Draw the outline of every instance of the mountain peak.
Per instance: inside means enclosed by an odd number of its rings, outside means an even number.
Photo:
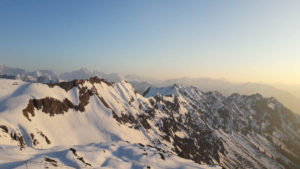
[[[93,72],[92,71],[84,67],[82,69],[81,67],[78,71],[84,72],[87,73]]]
[[[143,95],[146,97],[152,97],[158,95],[168,96],[173,95],[178,96],[179,94],[179,89],[183,86],[176,84],[170,86],[157,88],[158,87],[149,87],[145,93]]]

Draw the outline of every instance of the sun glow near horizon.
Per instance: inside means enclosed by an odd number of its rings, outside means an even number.
[[[128,2],[120,1],[95,1],[71,3],[54,0],[50,1],[0,1],[0,59],[2,64],[31,70],[46,69],[62,72],[74,70],[83,67],[109,73],[113,72],[125,74],[134,74],[162,79],[184,77],[198,77],[221,78],[236,82],[255,82],[293,84],[300,84],[300,1],[289,1],[289,3],[280,0],[252,1],[184,1],[180,0],[164,1],[144,1],[132,0]]]

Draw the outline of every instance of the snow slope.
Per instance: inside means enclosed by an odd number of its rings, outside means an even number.
[[[194,162],[180,158],[176,154],[152,147],[155,136],[149,137],[150,133],[146,134],[145,130],[134,124],[124,122],[118,123],[113,116],[120,115],[126,112],[129,113],[129,117],[137,116],[139,103],[143,101],[147,103],[147,99],[135,93],[131,85],[124,81],[119,83],[113,84],[97,79],[92,79],[98,82],[84,81],[77,81],[70,88],[36,83],[29,83],[16,80],[11,80],[1,79],[0,88],[0,106],[1,110],[0,115],[0,142],[1,146],[0,153],[0,168],[22,168],[25,166],[32,168],[38,168],[42,166],[83,168],[87,167],[94,168],[100,167],[113,168],[145,168],[148,166],[152,168],[215,168],[211,166],[200,165]],[[30,100],[37,99],[33,103],[34,105],[38,104],[36,101],[45,98],[53,98],[52,102],[42,103],[44,107],[54,104],[49,108],[58,111],[47,114],[43,108],[40,109],[34,108],[34,114],[29,113],[25,117],[24,109],[28,108]],[[81,96],[89,96],[88,103],[84,107],[83,111],[71,109],[60,114],[55,114],[58,112],[59,102],[68,99],[73,105],[81,105],[84,101]],[[93,93],[85,92],[87,91],[93,91]],[[81,158],[87,162],[82,162]]]
[[[118,168],[122,169],[131,168],[152,168],[156,169],[165,168],[176,168],[189,169],[204,168],[202,169],[211,168],[222,168],[215,166],[200,165],[190,160],[186,160],[174,155],[162,152],[159,151],[152,147],[140,144],[131,144],[127,142],[118,141],[120,142],[112,142],[107,144],[101,143],[92,143],[84,145],[70,146],[61,146],[50,149],[46,149],[38,150],[29,148],[21,152],[15,147],[3,146],[1,149],[2,154],[0,156],[0,168],[43,168]]]

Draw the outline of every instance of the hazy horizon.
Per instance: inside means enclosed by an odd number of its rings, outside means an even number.
[[[163,1],[140,1],[136,0],[122,1],[66,1],[11,1],[5,0],[0,2],[0,63],[11,67],[22,68],[28,70],[49,69],[59,73],[79,69],[83,67],[108,73],[132,74],[159,79],[168,79],[184,77],[199,78],[204,77],[216,79],[225,79],[231,82],[250,82],[270,84],[300,85],[300,1],[292,1],[286,2],[277,0],[255,1],[185,1],[181,0]]]
[[[106,72],[102,71],[99,69],[91,69],[84,67],[79,68],[77,69],[59,72],[56,71],[51,69],[33,69],[31,70],[20,67],[14,67],[4,64],[0,63],[0,64],[9,68],[13,68],[22,69],[29,72],[39,71],[44,70],[48,70],[53,71],[56,75],[60,75],[66,73],[70,73],[74,71],[78,71],[83,69],[87,69],[89,71],[94,71],[106,74],[117,74],[123,76],[136,76],[138,77],[150,81],[148,80],[162,81],[171,80],[188,78],[191,79],[208,79],[213,80],[222,81],[234,84],[242,84],[251,83],[256,84],[269,85],[276,88],[284,90],[289,91],[297,90],[297,92],[300,92],[300,84],[295,84],[275,83],[267,83],[260,81],[233,81],[229,79],[227,79],[223,77],[212,77],[200,76],[196,77],[188,76],[180,76],[161,78],[157,77],[153,77],[145,75],[133,74],[126,74],[118,72]]]

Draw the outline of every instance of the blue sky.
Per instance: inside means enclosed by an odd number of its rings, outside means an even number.
[[[245,1],[189,0],[130,0],[126,1],[94,0],[87,1],[55,0],[42,1],[32,0],[0,0],[0,63],[10,66],[23,68],[31,70],[40,69],[51,69],[57,72],[68,71],[84,67],[105,72],[113,72],[163,78],[170,78],[182,76],[224,78],[235,81],[282,82],[292,84],[300,82],[300,1],[254,0]]]

